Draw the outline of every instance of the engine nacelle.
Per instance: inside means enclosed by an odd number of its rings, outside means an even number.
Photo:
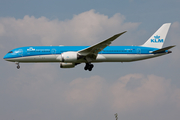
[[[76,62],[78,58],[78,53],[76,52],[65,52],[63,53],[57,58],[61,60],[59,61],[66,62]]]
[[[60,68],[74,68],[75,67],[75,63],[66,63],[62,62],[64,63],[60,63]]]

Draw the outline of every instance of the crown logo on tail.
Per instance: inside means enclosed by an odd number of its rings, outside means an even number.
[[[161,37],[157,35],[153,37],[156,39],[159,39]]]

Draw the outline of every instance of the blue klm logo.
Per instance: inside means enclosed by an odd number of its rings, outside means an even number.
[[[30,47],[30,48],[26,50],[28,51],[34,51],[36,50],[32,47]]]
[[[160,39],[160,36],[157,35],[153,37],[156,39],[151,39],[151,43],[163,43],[163,39]]]

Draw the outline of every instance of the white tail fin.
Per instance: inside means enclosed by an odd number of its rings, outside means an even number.
[[[165,41],[166,36],[168,31],[171,24],[172,23],[167,23],[163,24],[150,38],[141,46],[147,47],[160,48],[158,49],[162,48],[163,44]]]

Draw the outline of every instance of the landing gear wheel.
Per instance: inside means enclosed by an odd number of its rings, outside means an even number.
[[[91,64],[89,66],[89,71],[92,71],[92,69],[94,66],[95,65]]]
[[[86,65],[84,68],[84,70],[87,70],[88,69]]]
[[[90,71],[92,71],[92,68],[87,69]]]
[[[20,68],[19,62],[15,62],[16,66],[17,64],[17,69],[21,69]]]
[[[86,63],[86,67],[85,65],[84,70],[87,70],[92,71],[92,69],[94,66],[94,65],[90,63]]]
[[[95,66],[93,64],[90,65],[91,69]]]
[[[20,69],[20,66],[17,66],[17,69]]]

